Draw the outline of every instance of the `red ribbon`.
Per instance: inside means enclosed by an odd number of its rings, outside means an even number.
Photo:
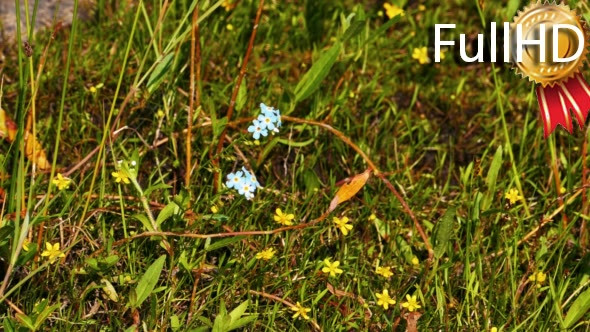
[[[580,128],[584,126],[590,107],[590,87],[582,75],[578,72],[574,77],[565,82],[556,83],[553,87],[547,86],[548,87],[537,86],[536,92],[544,125],[544,135],[546,139],[555,129],[559,125],[565,128],[570,134],[573,132],[573,123],[570,110],[574,113],[575,117]]]

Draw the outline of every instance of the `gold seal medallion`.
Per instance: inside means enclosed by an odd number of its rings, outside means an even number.
[[[586,58],[588,44],[586,40],[588,35],[586,28],[576,13],[565,4],[543,3],[538,2],[527,6],[515,16],[511,29],[512,40],[511,51],[511,56],[517,70],[525,77],[543,86],[553,86],[558,83],[566,81],[580,71]],[[541,24],[544,24],[544,39],[545,61],[541,61],[541,51],[539,45],[524,45],[522,51],[522,61],[517,61],[517,48],[515,44],[517,30],[516,24],[521,24],[522,33],[521,40],[539,40],[542,32]],[[557,40],[553,40],[553,29],[558,24],[567,24],[578,28],[583,34],[582,41],[575,32],[569,29],[558,29]],[[563,60],[574,56],[579,48],[579,43],[584,43],[582,54],[568,62],[554,62],[554,46],[557,42],[557,56]]]

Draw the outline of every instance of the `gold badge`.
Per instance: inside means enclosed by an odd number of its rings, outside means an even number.
[[[586,40],[588,36],[587,30],[577,14],[566,5],[550,3],[534,3],[524,8],[515,18],[511,29],[513,37],[517,32],[516,28],[519,23],[522,31],[522,40],[539,40],[543,32],[545,41],[544,45],[545,61],[541,61],[541,50],[539,45],[525,45],[522,50],[522,61],[517,61],[517,47],[511,44],[511,56],[516,68],[519,73],[544,87],[548,86],[552,87],[573,77],[580,71],[586,58],[588,44]],[[564,29],[558,29],[557,36],[558,40],[554,40],[553,29],[558,24],[567,24],[577,27],[583,34],[584,38],[580,39],[572,30]],[[556,48],[559,58],[566,59],[573,56],[579,48],[579,43],[584,43],[582,54],[570,62],[554,62],[554,43],[558,43]],[[540,26],[544,24],[544,31]],[[514,44],[515,38],[511,38]]]

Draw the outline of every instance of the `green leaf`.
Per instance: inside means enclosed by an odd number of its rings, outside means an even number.
[[[242,110],[246,103],[247,99],[247,89],[246,80],[244,77],[241,82],[236,101],[236,104],[235,109],[238,111]]]
[[[168,189],[173,187],[169,185],[164,183],[160,183],[149,187],[144,191],[144,195],[145,197],[149,197],[149,193],[150,194],[154,191],[159,190],[163,190]]]
[[[177,315],[172,315],[170,318],[170,328],[174,331],[176,331],[180,329],[181,325],[180,321]]]
[[[149,296],[152,292],[158,280],[164,265],[166,259],[166,255],[162,255],[147,269],[145,273],[140,279],[135,290],[136,299],[130,304],[136,308],[140,306]]]
[[[224,332],[229,331],[229,329],[231,322],[231,318],[229,315],[225,314],[219,313],[216,317],[214,321],[212,332]]]
[[[23,325],[32,331],[35,331],[36,329],[34,324],[31,318],[25,315],[25,314],[18,313],[17,312],[16,317],[21,323]]]
[[[163,59],[159,59],[159,62],[150,76],[148,80],[147,87],[149,93],[153,93],[158,87],[161,83],[165,75],[170,69],[173,59],[174,53],[167,54]]]
[[[362,30],[366,23],[366,21],[364,20],[355,19],[347,29],[344,33],[341,39],[342,43],[354,37],[359,34]]]
[[[165,221],[171,217],[175,214],[180,211],[179,207],[176,203],[172,201],[163,208],[158,215],[156,220],[156,224],[159,226]]]
[[[295,89],[296,102],[302,101],[308,97],[319,88],[320,84],[327,75],[336,61],[342,48],[342,42],[337,42],[317,60],[297,85]]]
[[[208,252],[216,250],[225,247],[242,240],[246,237],[244,236],[238,236],[234,237],[231,237],[227,238],[217,241],[210,245],[206,246],[205,247],[205,251]]]
[[[131,217],[138,220],[139,220],[145,228],[149,231],[155,231],[149,219],[145,215],[141,214],[136,214]]]
[[[435,237],[435,244],[434,251],[436,258],[440,259],[445,253],[448,247],[448,243],[451,238],[453,234],[453,228],[456,211],[456,207],[449,207],[437,225],[437,229]]]
[[[590,288],[589,288],[578,296],[569,309],[564,321],[565,328],[569,328],[573,326],[577,321],[579,321],[590,308]]]
[[[278,141],[279,143],[293,147],[304,147],[316,141],[316,138],[314,137],[310,139],[302,142],[296,142],[289,139],[280,139],[279,137]]]
[[[5,225],[4,227],[0,228],[0,242],[6,239],[9,235],[13,234],[14,230],[14,227],[11,225]]]
[[[247,309],[249,305],[249,301],[247,300],[231,311],[229,315],[230,315],[232,322],[236,321],[237,320],[244,314]]]
[[[231,322],[229,326],[227,331],[230,331],[235,330],[252,323],[253,322],[257,319],[257,315],[250,315]]]
[[[502,146],[499,146],[495,153],[486,178],[486,183],[488,190],[483,202],[483,206],[482,207],[484,211],[489,208],[494,198],[497,179],[498,174],[500,169],[502,165],[502,157],[503,153]]]
[[[38,250],[37,246],[38,245],[34,243],[30,243],[29,246],[29,250],[27,251],[21,251],[21,253],[18,258],[15,264],[18,266],[22,266],[24,265],[34,257]]]

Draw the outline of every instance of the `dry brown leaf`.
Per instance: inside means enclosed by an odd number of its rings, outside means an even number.
[[[360,174],[355,175],[349,182],[342,185],[331,202],[329,208],[330,212],[334,210],[339,204],[346,201],[350,199],[358,193],[364,186],[370,177],[371,172],[370,168],[364,172]]]
[[[24,135],[25,145],[25,153],[26,157],[36,164],[39,170],[45,170],[49,169],[50,165],[47,159],[46,154],[41,145],[37,140],[30,132],[26,131]],[[16,137],[18,128],[15,122],[7,115],[3,109],[0,109],[0,138],[6,138],[9,142],[13,142]]]
[[[404,319],[405,319],[407,323],[406,332],[418,332],[417,326],[417,322],[419,318],[420,318],[422,314],[416,311],[404,315]]]

